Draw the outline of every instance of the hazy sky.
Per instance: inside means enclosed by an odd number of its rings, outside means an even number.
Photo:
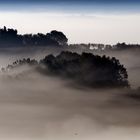
[[[17,28],[20,33],[34,33],[41,32],[45,33],[55,29],[62,31],[66,34],[69,39],[69,43],[75,43],[84,42],[86,43],[90,42],[101,43],[115,43],[124,41],[128,43],[140,43],[140,26],[139,28],[140,22],[140,0],[80,0],[0,0],[0,27],[6,26],[9,27]]]

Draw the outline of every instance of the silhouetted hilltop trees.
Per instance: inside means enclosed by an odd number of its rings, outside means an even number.
[[[121,43],[118,43],[112,47],[115,49],[120,50],[133,49],[140,49],[140,45],[138,44],[127,44],[125,42]]]
[[[68,41],[67,37],[61,32],[55,31],[56,30],[49,32],[51,33],[44,34],[40,33],[36,34],[31,34],[19,35],[17,31],[17,30],[12,29],[8,29],[5,27],[2,29],[0,29],[0,47],[4,47],[21,46],[66,46]]]
[[[6,70],[9,70],[17,67],[21,65],[27,64],[31,66],[34,65],[36,66],[36,70],[41,73],[44,74],[48,74],[61,77],[66,78],[73,80],[77,83],[84,86],[94,87],[129,87],[128,78],[127,72],[123,65],[120,64],[119,60],[113,57],[113,58],[102,56],[94,55],[90,53],[82,53],[81,55],[76,53],[68,52],[61,52],[60,54],[56,56],[50,55],[47,56],[43,59],[38,62],[35,60],[25,59],[14,62],[13,64],[8,66]]]
[[[136,50],[140,50],[140,45],[138,44],[127,44],[123,42],[124,43],[117,43],[116,45],[112,45],[106,44],[108,45],[104,44],[92,44],[94,43],[85,44],[81,43],[83,44],[70,44],[69,47],[75,49],[73,48],[77,49],[77,48],[85,50],[101,51],[108,51],[112,50],[110,51],[121,50],[126,50],[131,49]]]
[[[14,63],[13,61],[13,64],[7,66],[5,70],[5,68],[2,68],[3,73],[5,71],[13,70],[15,68],[26,65],[33,66],[39,65],[38,64],[38,62],[34,59],[31,60],[30,58],[25,59],[24,57],[24,59],[15,61]]]
[[[0,29],[0,47],[14,46],[14,45],[18,46],[16,45],[22,45],[22,41],[21,36],[20,37],[17,33],[17,30],[12,29],[8,29],[5,27],[2,29]]]
[[[68,46],[68,40],[64,33],[54,30],[49,33],[44,34],[42,33],[32,34],[28,34],[20,35],[16,29],[14,29],[6,28],[4,25],[4,28],[0,29],[0,47],[21,47],[28,46],[26,47],[39,46],[63,46],[61,47],[69,46],[69,48],[73,49],[77,48],[75,49],[79,48],[83,50],[92,50],[96,51],[113,50],[118,50],[135,49],[140,49],[140,45],[138,44],[134,44],[118,43],[115,45],[96,44],[92,43],[84,44],[85,43],[77,44],[69,44]]]
[[[119,61],[113,57],[114,58],[111,58],[104,56],[103,57],[89,53],[83,53],[80,55],[76,53],[68,52],[63,52],[56,57],[52,55],[46,56],[42,61],[41,59],[40,63],[46,65],[50,73],[61,76],[73,79],[79,83],[87,86],[96,87],[125,87],[129,86],[127,79],[128,77],[127,72],[123,65],[121,65]]]

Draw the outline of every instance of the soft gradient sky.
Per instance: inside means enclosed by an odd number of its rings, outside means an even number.
[[[18,29],[19,33],[34,33],[41,32],[45,33],[55,29],[56,30],[62,31],[66,34],[69,39],[69,43],[79,43],[81,42],[86,43],[90,42],[101,43],[114,44],[118,42],[136,43],[140,43],[140,1],[138,0],[78,0],[0,0],[0,27],[6,26]]]

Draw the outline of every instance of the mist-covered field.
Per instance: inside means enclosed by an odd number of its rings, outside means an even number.
[[[77,85],[71,81],[63,78],[47,75],[43,75],[35,71],[33,68],[26,66],[21,67],[7,74],[1,72],[0,77],[0,139],[7,140],[78,140],[103,140],[107,139],[120,140],[140,140],[140,98],[139,94],[140,90],[136,89],[139,87],[140,79],[139,73],[140,69],[140,63],[139,52],[131,51],[124,51],[106,52],[106,56],[115,56],[127,69],[129,75],[128,79],[132,89],[112,89],[107,88],[97,89],[90,88]],[[18,59],[27,58],[29,57],[38,60],[43,59],[46,55],[51,54],[58,55],[62,50],[59,48],[17,48],[8,49],[0,49],[0,63],[1,67],[5,67]],[[82,50],[75,50],[77,52],[81,54]],[[98,53],[98,55],[103,55],[103,53]],[[64,50],[70,50],[68,47]],[[134,94],[138,95],[136,96],[130,96]]]

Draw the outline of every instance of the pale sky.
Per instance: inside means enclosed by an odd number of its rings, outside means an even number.
[[[0,0],[0,27],[6,26],[9,28],[16,28],[20,34],[29,33],[36,33],[40,32],[45,33],[52,31],[50,30],[55,30],[62,31],[68,38],[70,43],[96,43],[115,44],[119,42],[134,43],[140,43],[140,4],[139,0],[120,0],[116,1],[110,0],[86,0],[88,1],[80,0],[73,1],[67,0],[52,0],[54,1],[46,0],[31,0],[27,1],[19,0],[21,1],[13,0],[14,1],[6,0],[7,1]]]
[[[99,13],[91,14],[86,14],[62,13],[57,13],[41,12],[37,13],[27,12],[0,12],[0,27],[6,26],[10,28],[17,28],[20,34],[29,33],[36,33],[40,32],[45,33],[49,32],[52,30],[58,30],[64,32],[69,39],[69,43],[81,43],[79,42],[86,43],[90,42],[97,43],[109,43],[113,44],[119,42],[136,43],[140,43],[140,14],[107,14],[97,14]]]

